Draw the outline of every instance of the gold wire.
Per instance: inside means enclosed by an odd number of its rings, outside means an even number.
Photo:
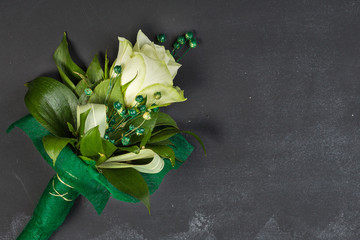
[[[67,184],[62,180],[61,179],[57,173],[57,178],[58,178],[60,182],[69,187],[73,189],[74,187],[71,186]]]
[[[68,199],[65,197],[63,197],[69,193],[67,192],[63,194],[60,194],[55,188],[54,182],[55,178],[54,177],[52,182],[53,190],[54,190],[56,194],[55,194],[51,192],[48,192],[52,195],[57,197],[61,197],[63,200],[68,201],[72,201],[74,200]],[[59,180],[65,185],[70,187],[72,188],[74,188],[66,184],[61,180],[60,179],[58,175],[57,175]]]

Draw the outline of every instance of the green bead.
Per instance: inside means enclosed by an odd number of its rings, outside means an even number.
[[[154,112],[158,112],[160,110],[158,109],[160,108],[156,107],[151,110]]]
[[[185,34],[185,38],[189,40],[193,38],[194,34],[193,36],[193,32],[190,31]]]
[[[114,68],[114,70],[116,74],[120,74],[122,70],[122,69],[121,65],[116,65]]]
[[[143,112],[146,111],[146,106],[144,105],[142,105],[138,107],[139,111]]]
[[[177,42],[176,41],[173,45],[174,49],[179,49],[180,48],[180,44]]]
[[[157,92],[155,94],[154,92],[154,97],[157,101],[158,100],[161,98],[161,92]]]
[[[105,140],[109,140],[110,139],[108,135],[106,134],[105,133],[104,138]]]
[[[186,40],[184,36],[180,36],[177,38],[177,42],[182,45],[184,44]]]
[[[123,117],[127,115],[127,113],[126,109],[122,111],[119,113],[120,116]]]
[[[113,106],[116,110],[120,110],[122,108],[122,104],[120,102],[116,101],[117,102],[114,102]]]
[[[137,113],[135,109],[130,109],[128,112],[130,116],[135,116]]]
[[[111,143],[115,145],[115,140],[109,140]]]
[[[197,45],[197,41],[195,39],[191,39],[189,42],[190,49],[191,48],[195,48]]]
[[[135,100],[137,100],[135,101],[139,103],[143,102],[144,98],[142,95],[138,95]]]
[[[166,41],[166,37],[165,34],[158,34],[157,37],[158,42],[163,43]]]
[[[130,142],[130,137],[124,137],[121,139],[121,143],[124,145],[128,145]]]
[[[144,132],[145,131],[144,128],[138,128],[136,131],[137,136],[138,135],[142,135]]]
[[[91,96],[93,92],[90,88],[88,88],[84,89],[84,91],[85,95],[90,96]]]
[[[129,125],[129,130],[131,130],[135,129],[135,126],[132,124]]]

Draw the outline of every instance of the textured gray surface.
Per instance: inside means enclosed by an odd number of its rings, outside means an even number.
[[[51,239],[232,239],[281,240],[286,239],[351,240],[360,238],[360,160],[360,1],[261,0],[255,1],[126,1],[0,1],[0,63],[1,83],[0,108],[2,112],[0,122],[1,159],[0,178],[0,239],[13,239],[25,225],[53,172],[40,157],[28,138],[18,129],[7,136],[4,132],[9,124],[27,113],[23,100],[26,89],[22,84],[40,75],[57,76],[52,54],[61,39],[63,31],[67,31],[72,47],[72,51],[80,65],[87,66],[96,52],[108,49],[113,60],[117,52],[117,35],[125,36],[134,41],[139,27],[149,36],[165,31],[170,39],[190,29],[195,29],[201,45],[186,57],[175,82],[185,90],[188,102],[171,106],[167,110],[178,122],[182,128],[195,131],[203,138],[208,150],[208,157],[204,158],[198,144],[194,153],[180,169],[169,173],[157,192],[152,197],[152,216],[148,215],[144,206],[119,202],[112,199],[99,217],[87,200],[80,198],[64,224]]]

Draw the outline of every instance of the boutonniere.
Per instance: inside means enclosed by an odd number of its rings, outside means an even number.
[[[62,81],[47,77],[39,77],[25,84],[29,88],[24,99],[30,114],[12,124],[8,131],[16,126],[26,132],[42,156],[56,172],[43,193],[30,221],[18,239],[48,239],[51,235],[63,222],[77,197],[81,194],[90,201],[98,213],[102,212],[110,195],[119,200],[129,202],[142,202],[150,213],[150,202],[149,197],[158,187],[167,172],[180,166],[194,149],[180,133],[185,133],[194,136],[205,150],[200,138],[192,132],[180,130],[172,117],[160,110],[173,103],[186,101],[183,90],[173,82],[180,67],[179,60],[191,49],[196,47],[197,43],[193,33],[189,32],[177,38],[171,51],[162,46],[151,41],[140,29],[134,47],[127,39],[119,37],[119,50],[116,59],[111,66],[106,53],[103,65],[96,54],[88,68],[84,70],[73,61],[69,53],[66,33],[53,56]],[[158,34],[157,41],[162,44],[166,39],[164,34]]]

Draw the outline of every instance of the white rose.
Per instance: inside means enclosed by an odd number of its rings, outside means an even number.
[[[90,111],[85,121],[84,132],[85,133],[89,131],[91,129],[97,126],[99,126],[99,128],[100,136],[103,137],[105,133],[106,127],[107,129],[106,116],[106,105],[102,104],[94,104],[90,104],[82,105],[78,105],[77,108],[77,129],[79,129],[80,125],[80,114],[85,112],[89,110],[90,108]]]
[[[113,78],[116,74],[113,70],[114,66],[121,65],[122,69],[121,81],[121,85],[129,84],[124,94],[124,100],[127,107],[133,106],[136,102],[135,100],[136,96],[141,95],[147,98],[147,107],[153,104],[160,105],[165,105],[177,102],[185,101],[183,91],[178,87],[173,87],[173,80],[181,64],[177,63],[169,51],[162,46],[154,44],[140,29],[137,36],[137,42],[133,48],[132,45],[129,41],[124,38],[119,37],[119,51],[110,73]]]

